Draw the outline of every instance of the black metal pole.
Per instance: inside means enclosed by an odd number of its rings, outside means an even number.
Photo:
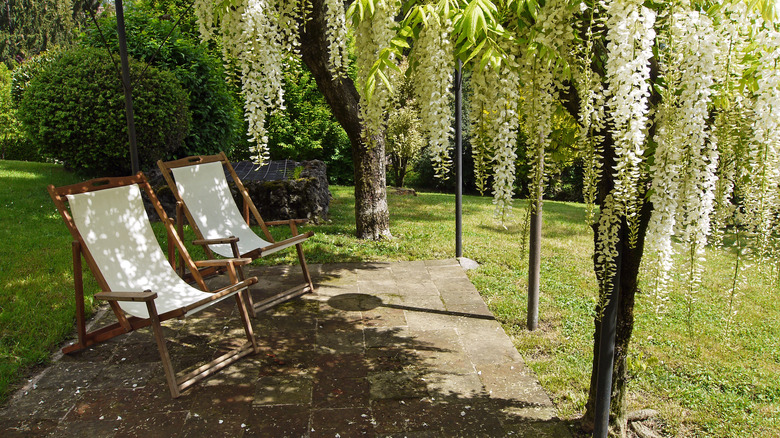
[[[529,331],[535,331],[538,325],[538,317],[540,286],[541,246],[543,186],[540,182],[535,193],[535,204],[532,208],[530,223],[529,250],[528,302],[527,317],[527,327]],[[538,161],[539,172],[544,173],[544,151],[541,151]]]
[[[139,162],[134,121],[134,114],[131,83],[130,79],[129,62],[127,50],[127,41],[125,31],[125,24],[122,0],[115,0],[115,4],[117,21],[117,28],[121,65],[122,80],[125,97],[125,104],[131,164],[132,174],[139,172]]]
[[[463,156],[462,137],[462,61],[458,59],[458,65],[455,74],[455,147],[456,145],[455,158],[456,188],[456,257],[459,258],[463,256],[462,237],[462,210],[463,176],[462,161]]]
[[[597,371],[597,390],[596,397],[594,438],[604,438],[608,437],[612,382],[612,376],[614,363],[615,341],[618,305],[620,297],[620,275],[622,255],[621,238],[618,243],[618,251],[615,263],[615,271],[612,279],[612,287],[607,298],[607,302],[602,314],[599,344],[599,359]]]

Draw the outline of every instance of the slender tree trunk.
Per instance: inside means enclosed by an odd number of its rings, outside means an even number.
[[[652,208],[649,202],[643,201],[640,213],[637,243],[632,247],[629,243],[625,220],[621,225],[623,238],[618,242],[622,249],[619,277],[617,320],[610,406],[610,436],[627,437],[627,407],[626,400],[628,376],[626,362],[634,324],[634,315],[635,297],[638,290],[638,282],[639,270],[643,253],[646,232]],[[593,351],[594,355],[588,399],[581,425],[586,432],[592,432],[594,428],[597,384],[597,372],[599,365],[599,343],[601,332],[600,321],[598,317],[594,321],[595,326]],[[603,210],[604,194],[610,193],[615,184],[612,173],[608,171],[603,174],[599,189],[599,205]],[[614,150],[611,136],[607,133],[605,141],[604,169],[612,169],[615,162]],[[594,224],[594,244],[598,238],[598,224]],[[603,271],[596,261],[593,266],[597,273]],[[600,289],[604,283],[599,277],[600,295],[608,292]],[[597,306],[596,315],[603,313],[601,308]]]
[[[310,20],[305,23],[301,36],[301,54],[304,62],[312,73],[319,88],[332,110],[337,120],[345,130],[351,143],[354,166],[355,192],[356,232],[357,238],[378,240],[390,236],[389,223],[389,212],[387,203],[385,169],[385,136],[376,136],[367,141],[362,136],[362,125],[359,114],[359,96],[353,81],[348,78],[338,81],[333,79],[328,67],[328,46],[325,33],[326,25],[322,0],[312,0]]]
[[[631,337],[633,333],[635,296],[638,291],[638,282],[639,270],[644,249],[646,232],[653,206],[644,198],[639,213],[640,214],[636,244],[632,247],[628,244],[628,232],[622,232],[620,242],[622,254],[619,276],[619,299],[618,306],[610,408],[610,436],[627,437],[627,411],[626,400],[628,376],[626,362]],[[612,171],[616,162],[614,143],[611,133],[612,128],[608,126],[599,133],[604,137],[603,146],[602,178],[599,183],[597,204],[603,209],[605,197],[614,189],[614,176]],[[581,423],[582,430],[592,432],[594,428],[597,385],[597,373],[599,362],[599,343],[601,332],[600,322],[597,317],[594,321],[594,355],[588,399]],[[564,105],[572,116],[576,118],[579,113],[580,99],[575,86],[570,86],[562,95]],[[657,59],[650,60],[651,81],[655,82],[658,72]],[[660,101],[660,95],[653,90],[650,99],[650,108],[657,107]],[[601,64],[593,63],[592,68],[601,75],[605,74]],[[652,124],[648,130],[648,138],[653,138],[656,129]],[[598,223],[594,224],[594,244],[598,238]],[[595,273],[602,271],[594,260]],[[596,308],[596,314],[600,316],[602,308]],[[600,289],[600,295],[607,292]],[[602,53],[600,59],[607,54]],[[643,188],[639,193],[645,193]],[[624,222],[621,227],[627,227]]]

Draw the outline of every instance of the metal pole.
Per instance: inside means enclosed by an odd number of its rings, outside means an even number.
[[[527,327],[529,331],[534,331],[538,325],[538,315],[540,287],[541,245],[542,215],[544,186],[540,183],[536,188],[535,199],[535,204],[532,208],[530,223],[529,250],[528,297],[527,316]],[[542,149],[538,158],[538,170],[543,176],[545,161],[544,163],[545,153]]]
[[[622,256],[621,238],[618,242],[618,252],[615,262],[615,272],[612,279],[612,287],[607,298],[607,302],[602,315],[599,345],[599,359],[597,371],[597,390],[596,397],[594,438],[604,438],[608,437],[612,382],[612,377],[614,362],[615,342],[618,304],[620,297],[620,275]]]
[[[458,59],[458,65],[455,74],[455,147],[456,145],[455,158],[456,186],[456,257],[459,258],[463,256],[462,239],[462,210],[463,176],[462,161],[463,156],[462,137],[462,61]]]
[[[538,312],[539,306],[540,284],[541,251],[542,209],[542,198],[543,194],[542,187],[540,184],[536,198],[535,205],[530,218],[529,257],[528,303],[527,316],[527,327],[529,331],[535,331],[538,325]],[[543,155],[540,163],[543,167]]]
[[[134,114],[127,47],[127,41],[125,31],[125,24],[122,0],[115,0],[115,4],[117,21],[117,28],[121,65],[122,80],[125,97],[125,105],[127,122],[132,174],[139,172],[139,162],[134,121]]]

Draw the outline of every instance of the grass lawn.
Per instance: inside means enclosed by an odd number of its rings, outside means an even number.
[[[739,298],[736,323],[726,326],[728,282],[732,274],[732,254],[709,253],[703,287],[690,302],[680,290],[673,290],[665,314],[660,317],[654,312],[654,303],[644,294],[638,301],[631,356],[630,409],[653,408],[662,412],[659,425],[668,436],[699,437],[780,436],[780,310],[777,287],[752,270]],[[550,202],[544,206],[540,316],[540,329],[534,332],[525,331],[526,309],[527,254],[522,245],[523,203],[518,201],[514,219],[503,225],[494,220],[490,198],[464,197],[464,255],[482,264],[468,274],[558,407],[562,418],[576,418],[583,410],[590,373],[594,307],[596,294],[592,264],[592,235],[584,220],[584,205]],[[0,161],[0,201],[5,207],[0,214],[0,232],[3,239],[0,262],[0,397],[4,397],[32,366],[46,362],[53,348],[73,330],[73,310],[70,237],[45,190],[46,184],[64,185],[77,180],[54,165]],[[307,247],[309,263],[437,259],[454,257],[454,195],[423,193],[418,196],[389,195],[393,240],[367,243],[354,238],[354,200],[351,187],[332,187],[331,222],[304,227],[317,233]],[[296,263],[294,252],[286,252],[255,263]],[[93,280],[86,287],[95,291]]]

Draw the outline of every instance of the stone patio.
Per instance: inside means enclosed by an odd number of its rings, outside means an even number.
[[[142,330],[57,359],[0,409],[0,436],[105,437],[412,437],[571,437],[566,426],[557,418],[553,405],[455,259],[439,261],[325,265],[310,265],[318,291],[259,315],[253,326],[262,350],[185,391],[179,399],[170,398],[154,342],[148,330]],[[170,354],[178,371],[206,362],[243,335],[232,299],[184,320],[164,323]],[[260,281],[252,290],[256,296],[299,282],[299,267],[251,268]],[[114,318],[109,311],[98,315],[98,326]]]

